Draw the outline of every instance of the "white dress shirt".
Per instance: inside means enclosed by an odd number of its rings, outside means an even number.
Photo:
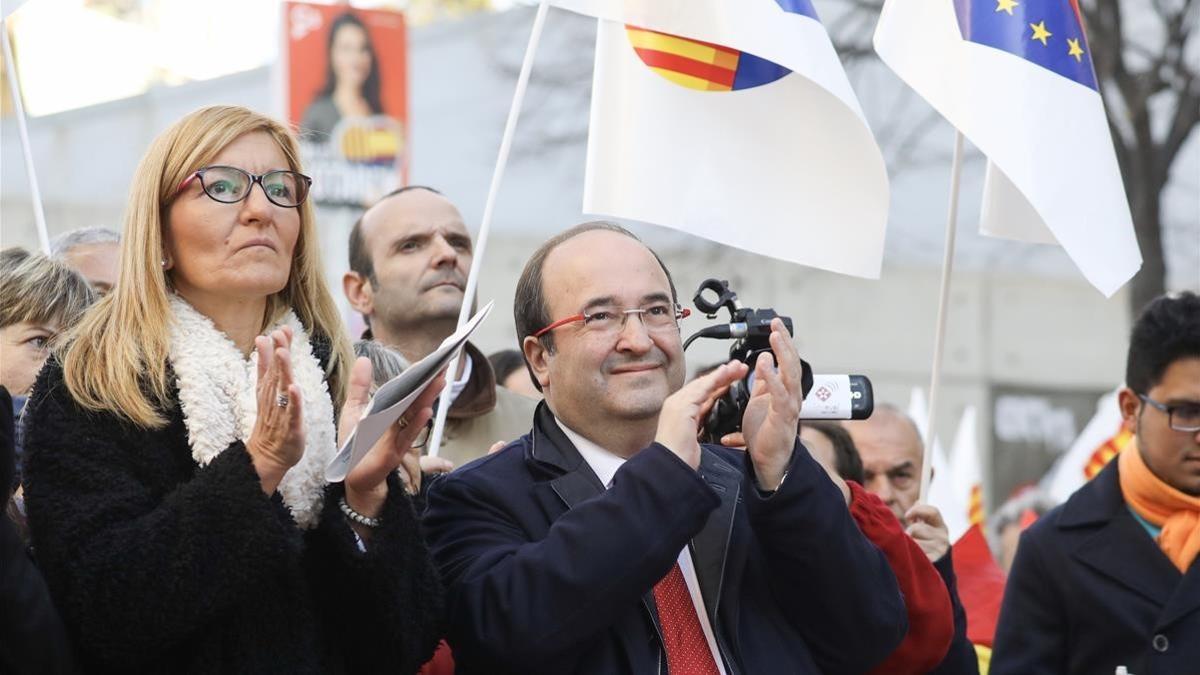
[[[626,460],[590,441],[566,426],[556,418],[557,423],[581,454],[590,467],[607,489],[611,488],[614,476],[617,471]],[[725,675],[726,671],[716,643],[712,627],[706,612],[689,546],[684,546],[678,557],[678,562],[708,645],[720,674]]]

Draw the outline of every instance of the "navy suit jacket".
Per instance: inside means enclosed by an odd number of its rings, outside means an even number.
[[[1042,517],[1022,535],[1007,585],[999,620],[990,669],[992,675],[1022,674],[1112,673],[1119,664],[1137,675],[1200,673],[1200,562],[1194,562],[1183,576],[1127,509],[1119,484],[1118,463],[1114,460],[1096,477],[1072,495],[1067,502]]]
[[[729,674],[861,672],[884,659],[906,634],[907,618],[897,583],[882,553],[866,540],[854,523],[840,493],[806,451],[794,452],[788,477],[776,492],[764,495],[754,485],[753,470],[744,452],[705,445],[697,472],[659,443],[643,449],[619,469],[607,491],[542,403],[538,408],[531,433],[498,452],[444,476],[431,485],[423,523],[433,555],[448,588],[447,631],[459,673],[653,673],[666,671],[651,588],[666,575],[685,546],[690,546],[707,614]]]

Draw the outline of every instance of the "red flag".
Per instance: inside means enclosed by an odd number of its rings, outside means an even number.
[[[1006,576],[993,557],[980,524],[973,524],[961,538],[953,544],[953,558],[959,596],[965,610],[968,622],[968,638],[976,645],[992,646],[1006,581]]]

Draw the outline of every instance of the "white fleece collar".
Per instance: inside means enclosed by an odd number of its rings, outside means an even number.
[[[257,373],[257,353],[253,351],[249,359],[244,358],[234,343],[206,317],[177,295],[172,295],[170,301],[173,315],[169,358],[177,379],[179,398],[193,458],[200,466],[204,467],[236,440],[246,441],[254,427],[257,411],[256,387]],[[303,528],[315,527],[321,510],[325,485],[324,467],[336,451],[336,433],[333,422],[333,407],[322,368],[313,354],[308,335],[293,311],[289,310],[282,320],[268,331],[287,325],[292,328],[291,363],[293,378],[302,393],[306,447],[302,459],[285,474],[278,489],[296,522]]]

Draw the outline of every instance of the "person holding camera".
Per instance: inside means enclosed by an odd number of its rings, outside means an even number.
[[[699,443],[696,434],[715,397],[748,373],[745,363],[731,362],[684,386],[685,367],[678,319],[683,315],[667,268],[635,235],[611,223],[580,224],[548,241],[532,255],[518,282],[514,310],[525,362],[545,397],[535,413],[531,433],[431,484],[423,526],[447,590],[447,634],[460,673],[861,673],[885,659],[907,632],[906,608],[886,559],[855,527],[842,493],[798,442],[796,431],[801,403],[801,361],[781,320],[773,322],[769,353],[758,355],[756,381],[742,421],[747,451]]]

